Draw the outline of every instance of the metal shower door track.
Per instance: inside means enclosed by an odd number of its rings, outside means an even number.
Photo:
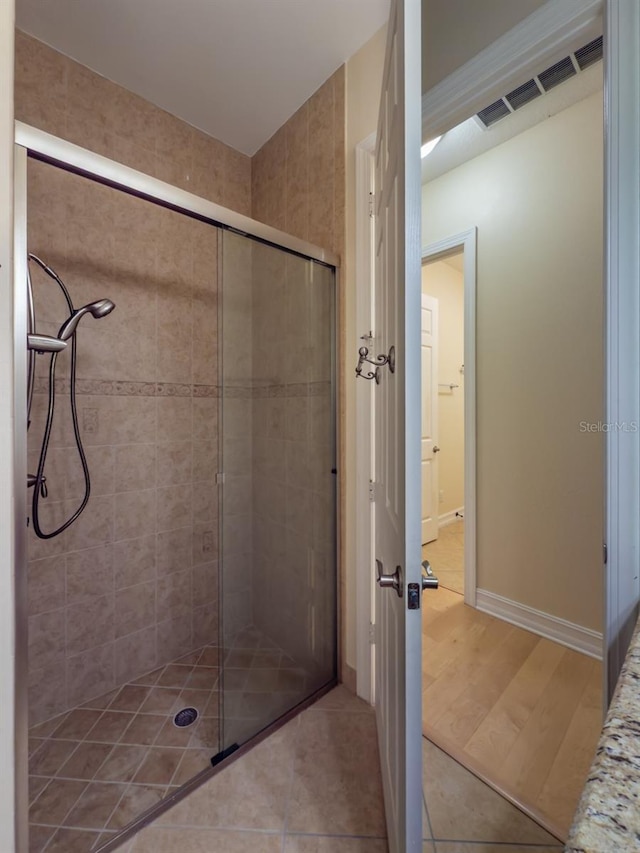
[[[16,120],[15,125],[15,143],[27,149],[29,156],[166,207],[221,228],[229,230],[300,256],[335,268],[339,267],[339,259],[336,254],[231,210],[167,183]]]

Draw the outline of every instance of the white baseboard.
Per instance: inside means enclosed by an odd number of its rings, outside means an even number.
[[[477,609],[572,649],[597,659],[601,660],[603,639],[602,634],[503,597],[494,593],[477,588],[476,603]]]
[[[457,517],[457,513],[461,513],[464,517],[464,506],[458,508],[439,516],[438,521],[438,528],[443,527],[453,523],[459,520],[463,520]]]

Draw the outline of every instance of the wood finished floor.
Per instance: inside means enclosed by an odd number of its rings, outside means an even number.
[[[602,724],[601,663],[595,660],[464,605],[462,596],[443,587],[423,597],[423,732],[426,737],[528,813],[564,842],[594,754]]]

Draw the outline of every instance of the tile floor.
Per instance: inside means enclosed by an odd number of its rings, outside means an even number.
[[[219,686],[219,649],[211,645],[174,661],[80,707],[30,729],[30,853],[72,853],[94,851],[145,810],[156,804],[198,773],[210,766],[210,759],[226,745],[242,741],[305,697],[309,676],[255,629],[246,629],[238,634],[225,654],[225,688],[222,696]],[[175,727],[173,716],[184,707],[195,707],[199,713],[198,721],[186,728]],[[224,702],[225,731],[223,740],[219,724],[220,701]]]
[[[374,716],[371,708],[340,686],[225,769],[119,848],[118,853],[337,853],[386,853],[387,848]],[[539,853],[562,849],[559,842],[432,744],[423,739],[424,767],[423,853]],[[86,851],[69,835],[65,852]]]
[[[460,594],[464,594],[464,521],[460,520],[439,528],[437,539],[422,547],[422,557],[428,559],[435,574],[438,578],[441,586]]]

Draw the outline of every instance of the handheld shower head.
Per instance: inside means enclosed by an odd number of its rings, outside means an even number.
[[[90,313],[94,318],[99,319],[109,314],[115,308],[115,304],[107,298],[103,298],[74,311],[66,321],[61,326],[57,336],[59,340],[66,341],[73,335],[76,330],[78,324],[85,314]]]

